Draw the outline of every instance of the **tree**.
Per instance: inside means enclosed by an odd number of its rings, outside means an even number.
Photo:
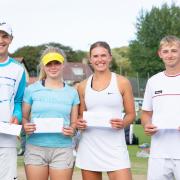
[[[40,59],[42,52],[47,46],[51,46],[60,48],[61,49],[65,52],[67,60],[72,62],[78,62],[82,61],[82,59],[88,55],[85,54],[87,54],[86,52],[78,50],[79,51],[73,51],[73,49],[71,47],[62,45],[63,44],[51,42],[50,43],[44,44],[37,46],[25,46],[16,50],[12,55],[14,57],[24,57],[29,72],[32,76],[37,74],[37,67],[39,64]]]
[[[118,66],[116,61],[114,57],[113,56],[110,66],[110,70],[116,72],[120,73],[118,71]]]
[[[39,63],[40,55],[41,57],[41,52],[44,48],[44,46],[42,45],[40,46],[25,46],[16,50],[14,54],[11,56],[16,57],[24,57],[27,67],[28,71],[32,76],[36,75],[37,71],[37,67]]]
[[[138,72],[141,77],[147,77],[147,74],[152,75],[164,69],[164,68],[163,64],[158,56],[157,52],[159,44],[159,42],[164,36],[169,35],[174,35],[180,37],[180,23],[179,19],[180,15],[180,7],[176,6],[174,3],[169,7],[166,3],[164,4],[163,4],[161,8],[153,7],[150,12],[144,11],[142,10],[139,17],[137,19],[136,27],[137,31],[136,34],[136,39],[131,41],[129,47],[129,59],[131,62],[133,69]]]
[[[133,75],[136,73],[134,72],[133,71],[131,65],[131,63],[128,58],[128,55],[129,47],[123,46],[125,47],[116,48],[112,49],[112,54],[116,61],[117,65],[117,70],[116,72],[126,76],[127,74],[129,75]]]
[[[61,49],[65,52],[67,60],[71,62],[80,62],[85,56],[86,58],[86,53],[82,51],[78,50],[79,51],[75,51],[69,46],[65,46],[59,43],[56,43],[52,42],[44,45],[46,48],[46,46],[50,46],[57,47]]]

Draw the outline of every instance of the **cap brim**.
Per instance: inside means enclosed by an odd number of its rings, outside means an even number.
[[[45,65],[52,61],[57,61],[61,63],[64,63],[64,58],[61,54],[54,52],[53,53],[49,53],[45,55],[42,59],[42,63]]]

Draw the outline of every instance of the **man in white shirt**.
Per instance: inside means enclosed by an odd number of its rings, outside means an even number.
[[[141,120],[144,127],[145,134],[152,136],[151,141],[150,156],[148,166],[148,180],[174,180],[172,179],[180,180],[180,133],[179,129],[180,123],[180,65],[180,38],[173,36],[166,36],[161,40],[158,52],[159,56],[162,60],[165,66],[165,71],[158,73],[150,78],[147,83],[143,102]]]
[[[0,121],[7,123],[14,123],[16,124],[21,123],[22,117],[22,109],[21,111],[22,104],[22,100],[26,83],[25,76],[25,72],[23,67],[16,61],[12,58],[8,56],[8,49],[13,39],[12,30],[10,26],[5,22],[0,22]],[[16,143],[17,137],[9,134],[0,133],[0,170],[0,180],[13,180],[17,179],[17,158]]]

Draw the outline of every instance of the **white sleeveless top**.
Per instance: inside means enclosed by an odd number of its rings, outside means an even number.
[[[82,169],[94,171],[114,171],[120,169],[129,168],[130,166],[129,157],[126,144],[125,139],[124,129],[119,130],[111,128],[88,127],[82,134],[77,152],[76,162],[76,166]],[[112,72],[111,76],[111,80],[109,86],[105,89],[101,91],[96,91],[91,88],[91,82],[93,76],[90,76],[87,82],[85,93],[85,102],[87,111],[100,113],[107,112],[111,112],[114,118],[122,116],[123,106],[123,101],[122,96],[119,91],[117,83],[116,74]]]

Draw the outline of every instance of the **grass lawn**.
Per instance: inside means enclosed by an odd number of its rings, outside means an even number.
[[[131,169],[133,174],[146,174],[147,170],[147,160],[149,159],[145,158],[140,158],[136,157],[136,155],[137,151],[141,151],[140,150],[137,145],[132,145],[128,146],[129,153],[131,162]]]
[[[142,126],[143,125],[135,124],[133,126],[133,130],[135,134],[139,139],[139,144],[148,143],[150,143],[150,136],[148,136],[144,134],[144,130]]]
[[[128,148],[131,162],[132,168],[132,173],[135,174],[146,174],[147,170],[147,163],[148,159],[146,158],[142,158],[136,157],[136,153],[141,150],[140,148],[139,150],[138,145],[129,145]],[[144,132],[142,125],[136,124],[134,124],[133,127],[133,131],[135,135],[139,138],[139,144],[148,143],[150,143],[150,137],[145,135]]]
[[[18,156],[18,160],[17,163],[18,167],[24,166],[24,163],[23,156]]]
[[[138,145],[129,145],[128,147],[131,163],[132,169],[132,173],[135,174],[146,174],[147,170],[147,160],[149,159],[145,158],[140,158],[136,157],[137,150],[138,151],[140,151],[140,148],[139,150]],[[135,134],[139,139],[139,144],[146,143],[150,143],[150,137],[145,135],[144,134],[143,127],[140,125],[135,124],[133,129]],[[23,166],[23,157],[21,156],[19,157],[18,158],[18,166],[21,167]],[[77,168],[76,170],[78,170]]]

